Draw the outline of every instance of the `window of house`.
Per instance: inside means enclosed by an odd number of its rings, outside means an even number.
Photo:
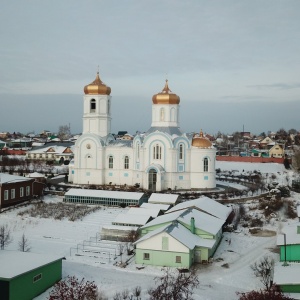
[[[9,191],[8,190],[4,190],[4,200],[8,200],[9,198]]]
[[[30,186],[26,186],[26,196],[29,196],[30,194]]]
[[[129,157],[127,156],[125,156],[124,161],[124,169],[129,169]]]
[[[183,158],[183,144],[180,144],[179,147],[179,159],[182,160]]]
[[[11,199],[14,199],[15,197],[15,189],[11,189]]]
[[[33,283],[34,283],[42,279],[42,273],[39,274],[33,277]]]
[[[109,156],[109,169],[113,169],[113,156]]]
[[[157,144],[156,144],[153,149],[153,159],[161,159],[161,146],[160,146]]]
[[[23,197],[24,195],[24,187],[20,187],[20,197]]]
[[[144,253],[143,256],[143,260],[150,260],[150,253]]]
[[[204,172],[208,172],[208,158],[204,158],[203,163],[203,170]]]
[[[96,100],[94,99],[93,98],[90,102],[90,112],[92,113],[96,111]]]
[[[181,263],[181,256],[176,256],[176,263]]]
[[[33,158],[35,159],[36,158],[36,154],[33,154]]]
[[[168,250],[169,249],[168,244],[169,240],[168,242],[168,237],[162,237],[162,250]]]
[[[39,154],[39,158],[42,158],[42,154]]]

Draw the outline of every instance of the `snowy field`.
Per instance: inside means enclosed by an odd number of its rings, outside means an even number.
[[[121,260],[120,256],[114,259],[114,252],[117,253],[117,245],[116,250],[112,250],[109,260],[102,260],[97,255],[77,256],[75,248],[84,241],[94,237],[99,234],[102,226],[111,224],[116,215],[125,209],[119,208],[103,208],[77,221],[45,219],[20,216],[16,214],[26,208],[19,208],[0,214],[0,225],[8,224],[14,241],[7,246],[6,250],[17,250],[23,232],[28,239],[31,247],[31,252],[55,254],[66,258],[63,262],[63,277],[76,275],[80,280],[83,276],[86,280],[95,281],[100,290],[104,291],[105,295],[111,299],[116,292],[126,289],[130,290],[138,285],[142,287],[143,299],[147,299],[147,290],[155,285],[154,277],[162,274],[161,268],[147,266],[143,269],[138,270],[132,260],[126,268],[117,267],[114,263]],[[243,292],[263,288],[260,280],[253,275],[250,265],[266,254],[273,255],[277,261],[279,256],[272,251],[276,244],[276,236],[266,237],[259,237],[250,235],[247,228],[240,227],[235,233],[225,233],[220,245],[214,256],[214,263],[207,265],[197,265],[197,272],[200,283],[194,294],[194,300],[230,300],[239,299],[235,292]],[[254,168],[264,173],[275,173],[285,175],[285,171],[281,165],[273,164],[255,164]],[[239,167],[237,163],[217,162],[217,166],[223,170],[246,170],[248,164],[242,163]],[[62,197],[46,196],[44,202],[53,202],[62,201]],[[277,220],[267,225],[267,229],[277,231],[278,225]],[[47,299],[49,292],[48,290],[34,300],[42,300]],[[292,193],[291,198],[300,204],[300,194]],[[297,219],[284,221],[284,225],[295,223]],[[223,264],[229,264],[225,268]],[[264,168],[263,172],[259,167]]]

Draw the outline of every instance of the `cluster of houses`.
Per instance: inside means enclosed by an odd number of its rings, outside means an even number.
[[[241,132],[239,139],[231,135],[216,137],[207,133],[204,137],[211,141],[217,150],[217,155],[247,156],[258,157],[268,157],[281,158],[285,157],[285,154],[290,154],[290,146],[294,144],[298,144],[300,137],[300,133],[290,134],[284,137],[273,132],[270,132],[268,136],[254,136],[249,132]],[[46,130],[37,135],[31,134],[24,136],[20,134],[12,134],[5,132],[0,132],[0,150],[5,148],[16,149],[22,149],[28,159],[54,160],[58,162],[61,157],[60,155],[67,147],[72,151],[72,146],[79,136],[79,135],[72,136],[68,141],[61,141],[57,135]],[[126,131],[120,131],[114,135],[116,140],[133,140],[135,137]],[[48,143],[51,143],[55,149],[49,150],[55,153],[46,154],[49,151]],[[66,147],[62,149],[65,146],[60,144],[67,143]]]

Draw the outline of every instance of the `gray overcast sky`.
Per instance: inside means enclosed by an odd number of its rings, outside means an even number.
[[[170,88],[181,97],[181,128],[187,131],[199,131],[201,127],[206,132],[215,133],[219,130],[226,133],[242,130],[244,124],[246,131],[257,133],[270,130],[275,131],[282,127],[299,129],[300,93],[300,0],[282,0],[205,0],[153,0],[149,1],[133,0],[106,0],[65,1],[16,0],[2,2],[0,13],[0,131],[39,132],[43,129],[57,131],[59,125],[70,123],[73,134],[82,131],[82,103],[83,87],[94,80],[99,65],[101,79],[112,88],[113,106],[113,131],[126,130],[131,132],[147,130],[151,122],[151,96],[161,91],[167,75]]]

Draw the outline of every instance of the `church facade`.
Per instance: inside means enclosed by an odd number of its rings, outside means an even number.
[[[202,131],[198,135],[182,133],[179,126],[180,98],[169,89],[167,79],[163,91],[152,96],[152,123],[148,132],[136,134],[132,140],[116,140],[111,132],[111,104],[112,100],[110,87],[104,84],[97,73],[96,78],[92,83],[84,87],[83,132],[74,147],[74,159],[69,166],[69,182],[86,185],[91,184],[96,185],[111,184],[132,186],[137,184],[142,188],[153,191],[184,189],[212,189],[216,187],[215,174],[215,165],[216,151],[209,140],[204,137]]]

